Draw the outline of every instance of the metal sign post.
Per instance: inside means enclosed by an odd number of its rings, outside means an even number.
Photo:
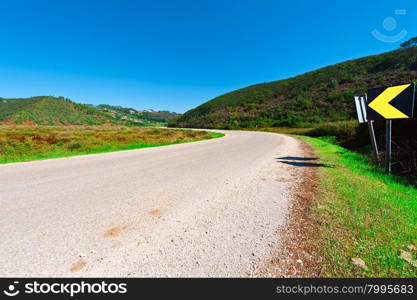
[[[375,159],[376,162],[379,167],[380,163],[378,148],[377,146],[375,134],[372,120],[368,120],[368,128],[371,141],[371,143]]]
[[[386,173],[391,173],[391,162],[392,144],[392,120],[386,120]]]

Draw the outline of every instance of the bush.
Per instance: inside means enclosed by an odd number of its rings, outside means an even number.
[[[334,136],[341,140],[350,140],[356,138],[358,131],[359,127],[359,123],[356,121],[342,121],[338,122],[334,122],[324,123],[314,128],[310,131],[309,135],[317,137],[324,136]]]
[[[159,135],[161,132],[161,131],[157,129],[153,129],[145,132],[147,134],[155,135]]]
[[[71,142],[67,145],[67,149],[73,151],[73,150],[77,150],[81,148],[82,147],[82,143],[81,143],[77,141],[73,141]]]

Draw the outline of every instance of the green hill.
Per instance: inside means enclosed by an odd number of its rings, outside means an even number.
[[[41,96],[36,97],[8,99],[10,98],[0,98],[0,124],[26,124],[49,125],[97,125],[107,123],[122,125],[148,126],[153,125],[161,126],[179,115],[178,114],[165,111],[155,111],[151,110],[143,111],[138,111],[134,109],[102,104],[98,106],[79,104],[63,97]]]
[[[203,128],[224,128],[228,129],[239,128],[268,127],[307,127],[318,123],[345,120],[356,118],[353,102],[353,96],[358,93],[363,93],[369,88],[400,83],[406,83],[415,80],[417,76],[417,47],[411,47],[381,54],[348,61],[307,73],[288,79],[254,85],[222,95],[187,112],[170,123],[169,126]]]
[[[95,125],[104,123],[113,122],[111,117],[97,110],[84,105],[75,103],[68,99],[62,97],[42,96],[37,97],[8,99],[9,98],[0,98],[0,123],[12,123],[17,124],[21,123],[43,125]]]

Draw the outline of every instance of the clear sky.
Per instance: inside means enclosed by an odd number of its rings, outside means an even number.
[[[65,96],[82,103],[103,103],[143,109],[151,108],[183,112],[223,93],[252,84],[280,79],[346,60],[396,49],[400,42],[417,35],[417,1],[385,0],[333,0],[299,1],[257,0],[224,1],[214,0],[141,0],[85,1],[0,0],[0,97],[26,97],[38,95]],[[406,36],[393,43],[386,41],[400,36],[406,32]],[[379,40],[370,33],[376,29]]]

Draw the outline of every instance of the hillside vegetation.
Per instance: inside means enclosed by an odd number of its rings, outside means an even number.
[[[254,85],[225,94],[203,104],[187,112],[170,123],[169,126],[199,128],[223,128],[227,129],[240,128],[271,127],[308,127],[316,123],[348,120],[356,118],[355,109],[353,103],[353,95],[363,93],[369,88],[411,82],[417,78],[417,47],[410,47],[381,54],[353,60],[323,68],[288,79]]]
[[[10,99],[4,98],[0,98],[0,122],[3,124],[17,124],[21,123],[25,124],[48,125],[95,125],[113,121],[111,117],[101,112],[83,105],[75,103],[68,99],[61,97],[58,98],[49,96],[38,96],[40,97],[22,98]]]
[[[28,98],[16,98],[12,99],[6,98],[0,98],[0,124],[53,125],[96,125],[105,124],[147,126],[160,126],[164,125],[179,114],[166,111],[156,111],[150,110],[144,111],[140,111],[130,108],[126,108],[102,104],[97,106],[80,104],[74,102],[64,97],[40,96]]]
[[[119,106],[114,106],[105,104],[101,104],[96,106],[90,104],[89,106],[108,113],[113,117],[119,120],[128,120],[132,122],[145,123],[158,123],[165,124],[179,116],[176,112],[164,111],[144,110],[142,111],[131,108],[127,108]]]

